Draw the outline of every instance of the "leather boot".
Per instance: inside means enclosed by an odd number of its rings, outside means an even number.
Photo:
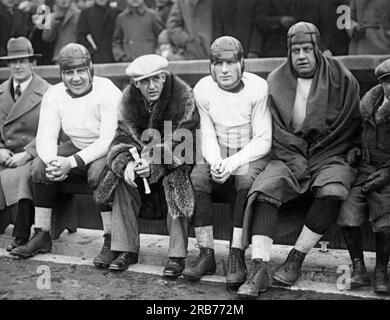
[[[183,272],[183,277],[190,281],[199,281],[203,275],[211,275],[215,273],[216,269],[216,263],[215,258],[214,249],[204,247],[200,247],[200,252],[198,257],[194,264],[190,267],[187,267]]]
[[[103,246],[99,254],[94,258],[93,262],[97,268],[108,268],[111,262],[117,257],[118,253],[113,251],[111,251],[111,234],[103,234],[104,240]]]
[[[266,262],[261,259],[252,259],[250,270],[248,274],[246,282],[239,288],[237,294],[242,298],[256,298],[259,294],[267,291],[269,287],[268,262]]]
[[[34,232],[35,232],[33,236],[25,245],[19,246],[12,250],[10,254],[24,258],[28,258],[33,256],[39,253],[47,253],[51,251],[52,247],[52,242],[49,231],[43,231],[39,228],[34,228]]]
[[[375,293],[380,294],[386,295],[390,294],[388,283],[388,281],[387,266],[376,266],[374,270],[374,289]]]
[[[10,252],[17,247],[25,244],[28,242],[28,239],[27,239],[16,237],[12,243],[7,246],[6,251]]]
[[[293,248],[290,252],[285,262],[277,268],[273,276],[272,276],[274,280],[284,285],[291,286],[297,281],[300,275],[301,271],[302,264],[306,255]]]
[[[226,278],[226,282],[227,286],[234,289],[241,285],[245,282],[246,276],[247,271],[245,261],[245,251],[237,248],[231,248],[229,253],[228,264],[228,268]]]
[[[130,265],[132,264],[136,264],[138,261],[138,253],[128,252],[120,252],[122,253],[118,253],[117,257],[113,260],[109,266],[109,269],[113,271],[122,271],[127,270]]]
[[[182,275],[182,273],[185,267],[185,258],[174,257],[170,257],[163,271],[163,276],[169,278],[174,279]]]
[[[364,286],[369,286],[370,284],[370,278],[368,274],[363,260],[359,258],[355,258],[352,262],[353,264],[353,268],[351,276],[351,280],[350,283],[351,289],[355,289]]]

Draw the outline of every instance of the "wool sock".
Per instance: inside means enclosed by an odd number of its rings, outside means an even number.
[[[102,211],[101,214],[103,226],[103,230],[104,234],[111,234],[111,225],[112,215],[112,211]]]
[[[314,247],[321,238],[324,235],[318,234],[312,231],[305,225],[304,226],[294,247],[298,251],[306,254],[307,253]]]
[[[213,226],[204,226],[202,227],[195,227],[194,229],[198,245],[202,247],[204,247],[214,249],[213,229]]]
[[[252,260],[255,259],[261,259],[266,262],[270,261],[273,239],[267,236],[258,235],[254,235],[253,237],[252,235]]]
[[[49,231],[50,233],[51,227],[51,220],[52,208],[35,207],[35,228],[39,228],[43,231]]]
[[[231,247],[233,248],[237,248],[242,250],[242,228],[234,227],[233,230],[232,242]]]

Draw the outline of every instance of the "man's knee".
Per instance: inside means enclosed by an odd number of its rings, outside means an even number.
[[[317,198],[330,197],[328,196],[336,197],[340,200],[346,200],[348,196],[349,192],[349,190],[341,183],[329,183],[319,188],[318,189],[316,195]]]
[[[236,191],[238,191],[250,189],[257,175],[257,174],[253,172],[249,172],[248,174],[240,175],[236,175],[235,178],[235,187]]]
[[[46,170],[46,164],[42,161],[40,157],[38,157],[33,160],[31,168],[31,178],[33,183],[45,183],[47,182],[46,173],[45,168]]]
[[[87,174],[88,184],[94,189],[97,187],[100,181],[100,178],[107,164],[106,156],[98,159],[91,163],[89,168],[88,169]]]
[[[206,164],[196,164],[191,173],[190,177],[193,187],[195,191],[204,192],[210,194],[212,191],[212,185],[210,171],[210,166]]]

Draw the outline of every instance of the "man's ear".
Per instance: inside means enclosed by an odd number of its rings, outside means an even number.
[[[166,77],[166,74],[164,72],[162,73],[161,74],[162,80],[165,84]]]
[[[135,86],[135,87],[139,89],[140,88],[139,83],[139,81],[133,81]]]

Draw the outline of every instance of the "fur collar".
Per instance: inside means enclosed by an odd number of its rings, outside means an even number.
[[[360,109],[361,115],[364,121],[368,121],[374,114],[377,108],[383,101],[384,96],[384,92],[382,87],[379,83],[378,85],[369,90],[364,96],[361,101],[360,105]]]

